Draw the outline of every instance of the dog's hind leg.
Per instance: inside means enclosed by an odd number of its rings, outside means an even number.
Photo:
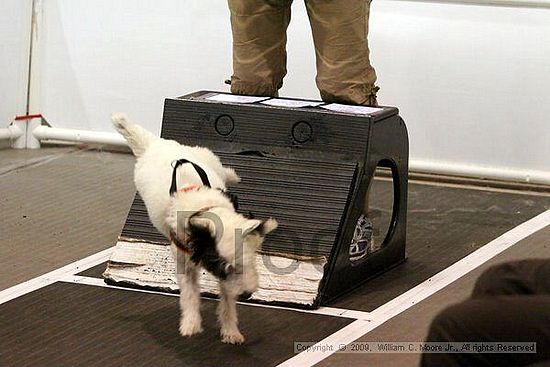
[[[176,272],[180,289],[180,302],[181,314],[179,330],[182,336],[190,336],[202,332],[202,322],[200,314],[200,289],[198,279],[198,270],[197,266],[188,260],[186,261],[178,261],[178,268]],[[184,263],[184,267],[179,266]],[[179,257],[184,255],[178,254]]]
[[[126,140],[129,146],[136,157],[140,157],[146,150],[152,140],[157,139],[152,133],[140,126],[129,121],[125,114],[119,113],[114,113],[111,117],[114,127]]]
[[[230,285],[220,281],[220,300],[217,311],[221,329],[222,342],[232,344],[241,344],[244,342],[244,338],[238,328],[238,324],[236,306],[236,300],[238,295],[236,294]]]

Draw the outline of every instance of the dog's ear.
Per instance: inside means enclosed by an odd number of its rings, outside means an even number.
[[[188,225],[191,230],[195,229],[197,231],[206,231],[215,237],[216,231],[216,225],[214,221],[210,218],[205,215],[201,212],[197,212],[189,217],[188,221]]]
[[[194,248],[202,245],[203,247],[206,243],[209,246],[215,245],[215,227],[212,222],[209,218],[202,217],[200,213],[196,213],[191,216],[188,220],[187,225],[187,230],[189,237],[188,241],[190,246]]]
[[[192,249],[191,259],[194,263],[199,264],[206,270],[219,279],[224,280],[235,272],[234,266],[225,260],[219,253],[216,246],[216,240],[213,231],[212,219],[204,218],[198,214],[192,216],[189,220],[188,228],[189,236],[188,246]]]
[[[250,219],[246,221],[243,227],[243,234],[246,235],[251,234],[253,231],[263,237],[272,231],[277,228],[278,224],[276,220],[270,217],[267,221],[262,221],[255,219]]]

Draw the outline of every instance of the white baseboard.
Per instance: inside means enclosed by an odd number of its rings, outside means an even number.
[[[477,178],[490,179],[524,183],[550,185],[550,172],[536,170],[498,167],[480,166],[482,165],[435,161],[431,161],[411,159],[409,163],[409,167],[410,171],[417,172]]]
[[[514,182],[536,184],[550,185],[550,171],[545,171],[502,167],[488,166],[440,161],[435,161],[421,160],[412,158],[409,163],[409,171],[416,172],[488,179],[500,180]],[[65,141],[79,143],[93,143],[117,146],[128,146],[123,137],[117,133],[89,131],[81,130],[65,129],[42,126],[38,126],[31,134],[40,141],[47,140],[52,140]]]

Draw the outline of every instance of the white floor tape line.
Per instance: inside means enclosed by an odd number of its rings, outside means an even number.
[[[517,243],[529,236],[550,225],[550,209],[515,227],[449,267],[408,291],[376,309],[371,313],[372,321],[368,322],[359,320],[350,324],[314,345],[311,352],[302,352],[282,363],[277,367],[301,366],[299,367],[313,366],[336,352],[339,345],[351,343],[387,321],[437,292]],[[335,347],[329,350],[323,346],[331,345]]]
[[[352,310],[338,308],[324,307],[314,310],[301,309],[263,304],[255,303],[237,302],[240,304],[249,306],[287,310],[297,312],[316,314],[329,316],[363,320],[367,321],[371,319],[371,313],[367,312]],[[64,282],[103,287],[128,291],[138,292],[168,296],[180,296],[177,294],[173,294],[164,292],[147,290],[135,288],[122,287],[106,284],[102,279],[90,277],[67,274],[67,275],[57,280]]]
[[[112,247],[82,259],[52,271],[40,276],[6,289],[0,292],[0,304],[4,303],[28,293],[46,286],[55,282],[67,275],[71,275],[85,270],[108,260],[114,248]]]

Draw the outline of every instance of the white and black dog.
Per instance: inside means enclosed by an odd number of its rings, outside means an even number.
[[[199,273],[200,266],[215,276],[219,281],[220,300],[217,313],[221,327],[222,342],[236,344],[244,342],[244,338],[238,329],[236,302],[239,295],[252,293],[258,288],[258,277],[256,269],[256,255],[266,235],[277,227],[277,222],[273,219],[262,221],[245,217],[235,211],[234,202],[226,192],[226,184],[234,184],[240,180],[234,170],[223,166],[217,156],[207,148],[181,145],[175,141],[159,138],[140,126],[131,122],[122,114],[114,114],[111,119],[117,131],[124,136],[137,159],[134,174],[135,185],[146,206],[152,224],[169,239],[177,262],[177,277],[180,289],[181,319],[179,329],[182,336],[189,336],[201,332]]]

